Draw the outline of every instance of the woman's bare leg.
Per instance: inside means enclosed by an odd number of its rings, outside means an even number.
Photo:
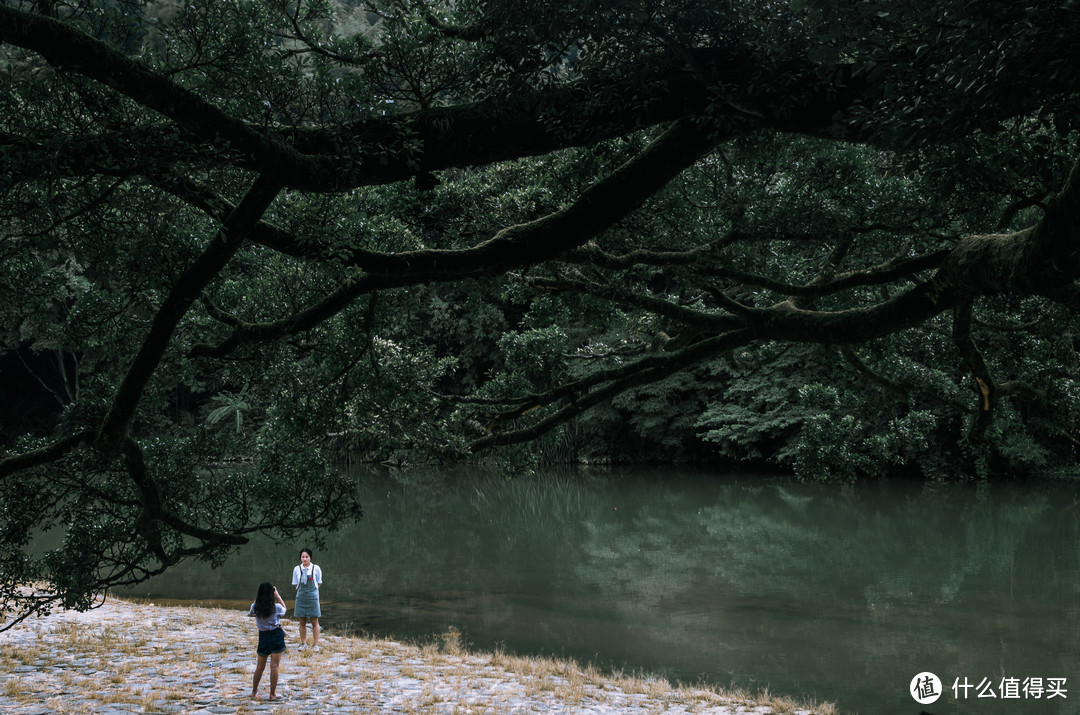
[[[317,646],[318,644],[320,633],[320,627],[318,618],[312,618],[311,621],[312,626],[313,642],[313,647]]]
[[[251,695],[252,699],[256,699],[259,685],[266,663],[267,657],[263,655],[259,655],[257,659],[257,665],[253,675],[253,682]],[[271,674],[271,693],[273,693],[276,683],[276,666],[272,665]]]
[[[270,687],[269,700],[276,700],[278,696],[276,692],[279,675],[279,668],[281,657],[281,653],[276,653],[271,655],[270,678]]]
[[[308,619],[304,617],[299,618],[299,634],[300,646],[304,647],[306,643],[307,629],[306,627]]]

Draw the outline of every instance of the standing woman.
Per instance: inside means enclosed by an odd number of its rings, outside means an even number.
[[[256,599],[251,605],[248,615],[255,617],[258,632],[257,663],[253,676],[251,698],[256,699],[260,682],[265,668],[267,658],[271,658],[269,700],[278,700],[277,689],[281,654],[287,651],[284,632],[280,624],[280,617],[286,613],[286,605],[275,587],[269,582],[263,582],[258,589]]]
[[[294,607],[294,617],[299,620],[299,628],[300,650],[306,648],[306,630],[307,620],[311,620],[313,637],[312,648],[317,648],[320,633],[319,618],[321,614],[319,592],[322,582],[322,573],[320,567],[312,563],[312,551],[308,548],[303,548],[300,552],[301,565],[294,567],[292,581],[296,591],[296,595]]]

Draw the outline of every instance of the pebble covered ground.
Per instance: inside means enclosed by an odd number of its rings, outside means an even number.
[[[47,617],[27,620],[0,635],[0,710],[11,715],[42,715],[54,713],[183,713],[223,715],[235,713],[563,713],[589,714],[626,713],[706,713],[721,715],[778,713],[832,715],[832,706],[802,705],[760,694],[753,698],[698,688],[675,687],[661,679],[609,677],[571,662],[465,652],[452,631],[430,645],[413,645],[383,640],[323,633],[318,651],[297,649],[295,623],[286,622],[290,651],[283,656],[277,701],[251,700],[251,682],[255,664],[255,627],[242,611],[188,607],[164,607],[111,599],[102,607],[85,613],[59,611]],[[259,686],[261,699],[269,693],[269,665]]]

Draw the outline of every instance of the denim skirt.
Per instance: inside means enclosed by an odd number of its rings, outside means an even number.
[[[283,653],[287,651],[284,630],[280,627],[267,631],[260,630],[257,652],[258,656],[268,656],[272,654]]]
[[[321,617],[321,610],[319,596],[319,592],[315,585],[310,583],[306,584],[302,584],[297,591],[294,606],[294,618],[317,618]]]

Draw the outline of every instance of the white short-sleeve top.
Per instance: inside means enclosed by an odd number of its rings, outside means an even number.
[[[302,582],[306,582],[309,576],[313,576],[316,585],[321,587],[322,581],[322,575],[321,568],[314,563],[307,567],[300,565],[295,566],[292,575],[292,585],[297,588]]]

